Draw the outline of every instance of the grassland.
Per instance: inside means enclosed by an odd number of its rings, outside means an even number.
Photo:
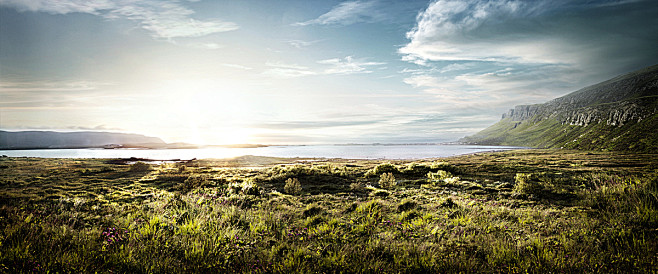
[[[104,159],[0,158],[0,272],[103,273],[276,272],[433,272],[590,272],[649,273],[658,271],[658,155],[554,150],[523,150],[480,154],[433,160],[383,162],[379,161],[286,159],[246,157],[229,160],[203,160],[180,163],[146,163]]]

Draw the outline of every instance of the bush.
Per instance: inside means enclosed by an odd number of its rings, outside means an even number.
[[[201,175],[195,175],[193,176],[188,176],[183,183],[178,186],[177,188],[183,192],[185,193],[190,191],[196,188],[199,188],[207,186],[210,184],[209,178],[207,176]]]
[[[415,175],[422,176],[422,175],[427,173],[430,171],[430,167],[420,164],[414,162],[407,165],[406,168],[401,170],[402,173],[406,175]]]
[[[237,183],[235,182],[229,184],[227,189],[228,193],[233,194],[238,194],[240,193],[246,195],[255,195],[257,196],[261,194],[262,190],[258,185],[254,184],[254,182],[250,180],[249,181]]]
[[[311,217],[319,214],[326,210],[325,209],[318,205],[309,205],[302,213],[304,217]]]
[[[458,206],[451,198],[448,198],[446,199],[440,203],[440,207],[449,208],[454,208]]]
[[[367,172],[364,177],[372,177],[386,173],[399,173],[399,171],[395,165],[388,163],[383,163],[385,164],[380,164],[375,167]]]
[[[453,177],[453,175],[449,172],[442,170],[438,170],[438,171],[434,173],[430,172],[426,174],[427,177],[434,182],[438,181],[442,181],[449,178]]]
[[[540,182],[535,181],[534,175],[529,173],[517,173],[515,177],[516,184],[513,191],[521,194],[534,195],[542,194],[541,193],[544,187]]]
[[[289,194],[294,195],[300,194],[302,190],[302,187],[300,181],[296,178],[290,178],[286,180],[286,183],[284,187],[284,191]]]
[[[350,190],[356,192],[362,192],[366,190],[366,189],[365,185],[361,182],[355,182],[350,184]]]
[[[148,164],[143,162],[137,162],[131,165],[130,166],[129,171],[132,172],[141,172],[150,171],[151,169],[151,165]]]
[[[421,216],[421,214],[415,210],[411,210],[413,211],[406,211],[401,213],[399,217],[399,220],[402,222],[407,222],[417,218]]]
[[[434,162],[430,167],[431,170],[441,170],[449,172],[449,173],[458,174],[459,172],[458,168],[446,162]]]
[[[407,211],[413,209],[417,207],[417,203],[415,201],[411,200],[405,200],[398,204],[397,208],[399,212]]]
[[[397,182],[393,174],[391,173],[383,173],[385,174],[381,174],[379,182],[380,187],[386,189],[394,189],[397,184]]]
[[[446,187],[447,186],[458,186],[458,185],[460,182],[460,177],[450,177],[443,180]]]

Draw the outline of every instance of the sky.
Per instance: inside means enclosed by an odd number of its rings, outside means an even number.
[[[516,105],[541,103],[615,76],[658,63],[658,6],[654,0],[567,1],[563,0],[472,0],[404,1],[382,0],[344,1],[315,0],[283,1],[259,0],[239,1],[205,0],[0,0],[0,130],[110,131],[135,133],[159,137],[165,141],[204,144],[260,143],[267,144],[424,143],[453,141],[475,133],[498,121],[502,113]]]

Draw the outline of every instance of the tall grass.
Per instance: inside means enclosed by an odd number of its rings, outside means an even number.
[[[574,167],[573,163],[592,160],[595,156],[547,154],[537,156],[529,152],[520,156],[503,154],[509,165],[504,172],[498,165],[482,169],[485,164],[501,160],[500,155],[450,159],[453,163],[435,165],[430,162],[381,164],[375,162],[311,164],[253,170],[240,168],[218,169],[201,165],[183,168],[152,165],[150,170],[137,172],[131,166],[110,164],[94,160],[38,160],[38,169],[32,159],[3,159],[1,164],[10,168],[0,169],[0,271],[13,273],[42,272],[80,273],[95,272],[162,273],[217,272],[279,273],[284,272],[409,272],[432,273],[457,272],[650,272],[658,270],[656,259],[656,229],[658,225],[658,174],[640,164],[646,158],[637,158],[637,165],[613,166],[615,159],[598,162],[605,170],[584,165]],[[387,171],[394,167],[402,181],[430,180],[431,188],[407,183],[383,191],[371,185],[380,179],[369,174]],[[304,184],[303,192],[280,192],[285,181],[294,182],[294,177]],[[547,161],[542,171],[526,161],[530,156]],[[542,191],[530,190],[522,185],[528,182],[542,184]],[[323,187],[330,182],[348,185],[338,190]],[[74,172],[82,169],[104,171],[81,174]],[[557,167],[549,161],[565,161],[564,167]],[[449,173],[437,166],[453,166]],[[372,195],[379,190],[389,194],[384,196]],[[307,186],[321,192],[316,194],[306,190]],[[351,189],[348,184],[367,185]],[[444,179],[458,178],[448,185]],[[498,187],[509,183],[513,188]],[[534,198],[517,194],[534,194]],[[452,176],[457,169],[460,177]]]

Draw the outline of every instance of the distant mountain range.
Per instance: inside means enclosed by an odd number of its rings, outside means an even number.
[[[137,134],[117,133],[103,132],[64,132],[42,131],[21,131],[13,132],[0,130],[0,150],[37,149],[63,149],[86,148],[105,148],[109,149],[124,148],[167,149],[190,149],[219,147],[228,148],[252,148],[265,147],[268,145],[256,144],[205,145],[199,145],[179,142],[177,143],[166,143],[159,138],[146,136]]]
[[[503,115],[499,122],[474,135],[462,138],[459,142],[473,144],[523,146],[549,148],[564,148],[588,150],[606,150],[648,152],[658,152],[658,65],[655,65],[590,86],[542,104],[516,106]]]
[[[42,131],[24,131],[16,132],[0,131],[0,149],[44,149],[67,148],[107,148],[130,147],[143,147],[150,148],[168,145],[159,138],[135,134],[100,132],[64,132]]]

